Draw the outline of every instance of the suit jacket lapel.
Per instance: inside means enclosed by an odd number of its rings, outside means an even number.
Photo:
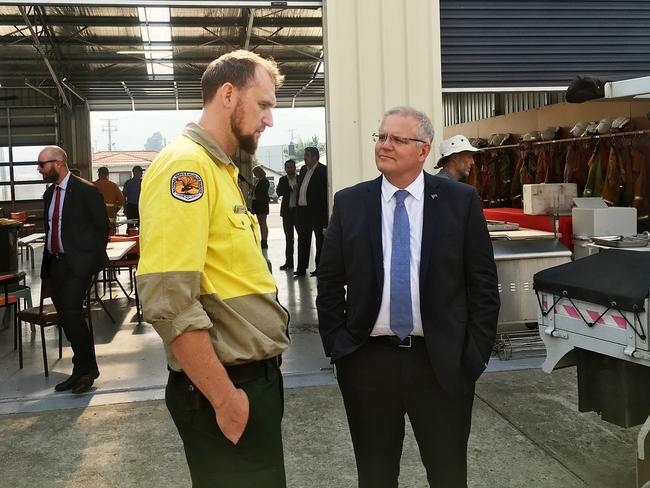
[[[371,241],[373,260],[376,270],[379,289],[383,289],[384,274],[383,263],[382,226],[382,219],[381,190],[382,176],[371,182],[366,195],[367,201],[369,234]]]
[[[54,189],[56,185],[52,184],[46,190],[44,194],[44,225],[46,236],[49,232],[49,211],[52,200]]]
[[[420,274],[420,288],[421,291],[426,279],[431,255],[435,246],[435,239],[439,236],[440,230],[439,226],[440,220],[438,215],[439,207],[439,180],[425,172],[424,174],[425,178],[423,218],[423,223],[421,247]]]
[[[62,224],[62,228],[68,219],[66,217],[72,207],[72,202],[74,198],[75,185],[76,186],[75,176],[71,174],[69,178],[64,196],[63,207]]]

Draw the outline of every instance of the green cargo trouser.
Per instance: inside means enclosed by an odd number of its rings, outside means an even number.
[[[251,407],[248,422],[240,441],[235,445],[225,438],[218,426],[212,406],[194,385],[181,373],[171,372],[166,390],[166,403],[183,442],[186,456],[191,475],[193,488],[286,488],[286,482],[281,431],[281,422],[284,407],[282,377],[276,364],[266,361],[254,370],[254,379],[250,374],[240,375],[230,373],[234,368],[228,368],[229,374],[235,385],[246,392]]]

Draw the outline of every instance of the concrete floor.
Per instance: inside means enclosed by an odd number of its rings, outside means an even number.
[[[15,487],[174,487],[190,485],[181,444],[162,400],[166,374],[164,356],[158,336],[148,324],[136,325],[134,304],[123,297],[106,302],[118,321],[115,326],[99,308],[93,312],[98,359],[101,373],[94,390],[85,395],[54,394],[52,386],[65,377],[71,368],[69,347],[64,347],[63,358],[58,361],[55,330],[48,330],[46,338],[51,375],[44,378],[39,335],[31,335],[28,326],[24,326],[25,367],[20,371],[10,329],[0,331],[0,486]],[[540,357],[516,357],[506,362],[494,358],[477,385],[469,457],[469,486],[474,487],[571,487],[634,488],[637,428],[623,429],[601,421],[597,415],[577,413],[576,369],[571,368],[548,375],[539,371]],[[280,301],[292,312],[292,345],[282,364],[286,387],[286,411],[283,426],[288,485],[295,488],[346,487],[356,486],[354,460],[341,399],[318,336],[314,300],[317,285],[314,278],[293,279],[290,274],[276,270],[283,261],[283,237],[276,205],[269,219],[271,228],[269,257],[279,284]],[[412,432],[408,431],[404,449],[400,487],[423,487],[427,485]],[[35,295],[39,292],[37,275],[28,277]]]

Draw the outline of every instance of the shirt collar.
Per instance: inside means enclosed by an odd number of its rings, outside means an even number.
[[[60,187],[64,192],[67,188],[71,173],[69,171],[67,174],[61,182],[57,185],[56,186]]]
[[[182,134],[201,146],[215,159],[225,164],[230,164],[235,166],[232,160],[220,147],[211,135],[197,124],[190,121],[185,127]]]
[[[424,189],[424,176],[422,171],[417,177],[405,190],[418,201],[423,197]],[[399,189],[390,183],[385,176],[382,176],[382,196],[387,203]]]

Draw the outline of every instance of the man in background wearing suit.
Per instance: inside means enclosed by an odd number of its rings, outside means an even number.
[[[358,470],[359,488],[397,487],[406,415],[410,419],[431,487],[466,487],[467,442],[470,430],[474,384],[487,365],[494,341],[499,307],[496,270],[490,239],[477,194],[471,186],[432,176],[422,170],[431,146],[434,128],[426,115],[412,108],[400,107],[387,111],[375,137],[375,163],[383,176],[336,193],[331,221],[327,229],[319,267],[317,304],[320,332],[326,353],[337,367],[337,378],[345,405]]]
[[[89,391],[99,374],[92,337],[84,316],[83,302],[93,277],[107,262],[106,249],[109,230],[108,216],[101,192],[91,183],[71,174],[68,168],[67,155],[58,145],[43,148],[38,157],[38,170],[46,183],[51,183],[44,195],[45,230],[47,238],[41,271],[41,279],[48,281],[52,294],[52,299],[59,317],[59,321],[73,350],[73,370],[71,376],[54,387],[56,391],[71,390],[74,394]]]
[[[315,147],[307,147],[304,151],[304,157],[305,165],[301,168],[298,178],[298,209],[297,213],[298,227],[298,259],[297,268],[294,273],[295,277],[305,276],[308,265],[311,247],[311,238],[313,232],[316,240],[315,270],[310,275],[315,276],[318,268],[323,242],[323,232],[328,223],[327,186],[327,168],[319,162],[319,150]]]
[[[290,159],[285,162],[284,167],[286,174],[279,179],[276,189],[276,193],[278,197],[282,197],[280,213],[283,223],[283,228],[285,236],[285,263],[278,269],[283,270],[293,270],[294,264],[294,230],[296,226],[297,188],[296,163],[294,159]]]

